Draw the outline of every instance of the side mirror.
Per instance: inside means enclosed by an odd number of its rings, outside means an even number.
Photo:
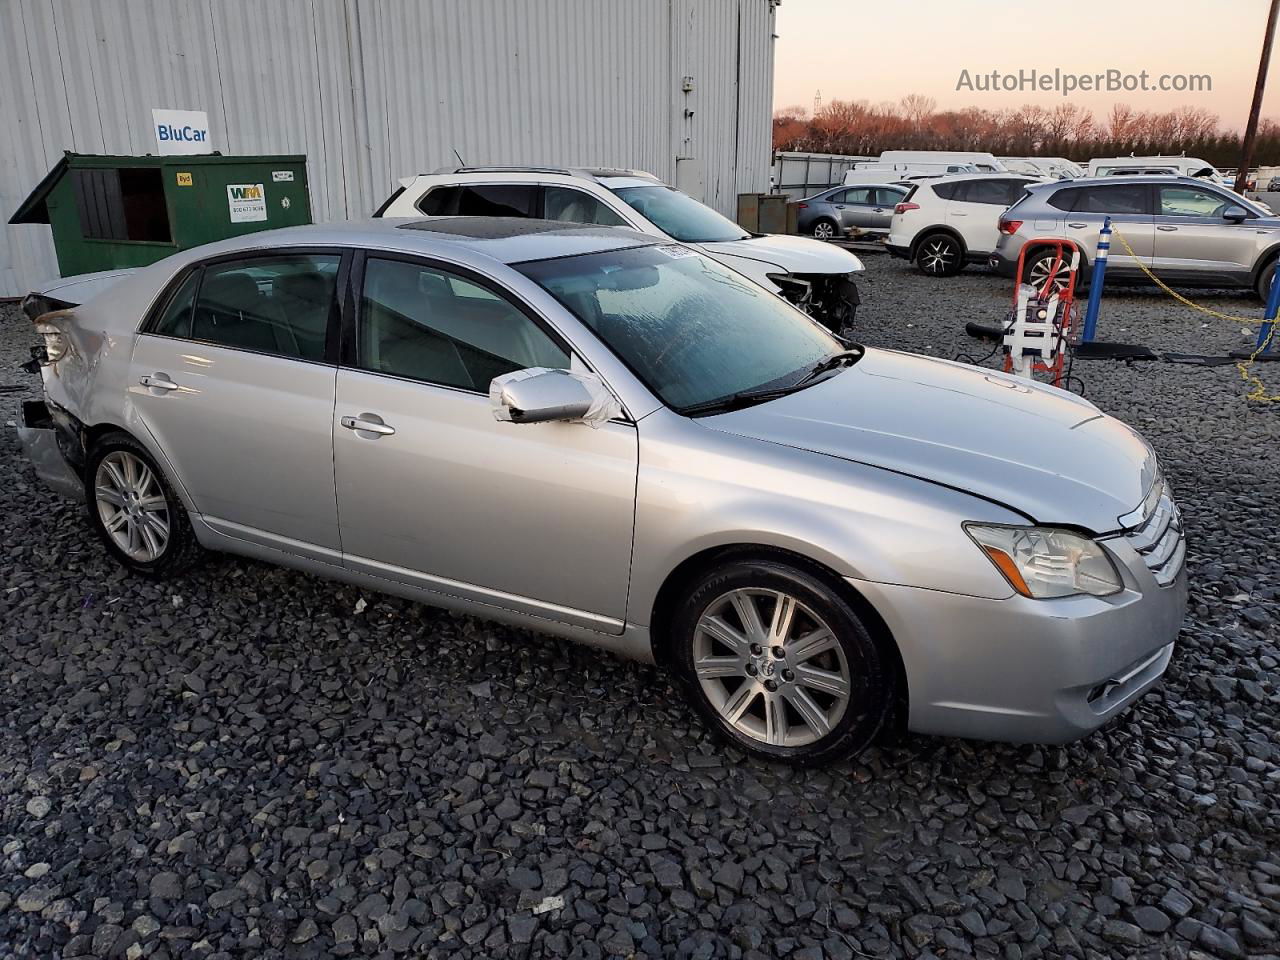
[[[536,423],[558,421],[585,421],[593,426],[621,415],[621,405],[604,384],[594,374],[547,368],[528,368],[493,378],[490,387],[490,401],[495,420],[517,423]]]
[[[1248,213],[1242,206],[1232,204],[1225,209],[1222,214],[1223,219],[1233,223],[1241,223],[1248,217]]]

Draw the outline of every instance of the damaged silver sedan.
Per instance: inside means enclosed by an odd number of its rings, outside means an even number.
[[[815,764],[856,754],[890,721],[927,733],[1022,741],[1065,742],[1107,723],[1159,679],[1169,662],[1187,598],[1181,519],[1149,445],[1131,429],[1074,395],[972,367],[846,343],[780,298],[693,249],[626,230],[537,221],[439,218],[297,228],[224,241],[143,268],[82,305],[37,319],[45,400],[25,405],[22,439],[42,479],[84,500],[89,524],[119,563],[144,576],[179,576],[209,550],[234,553],[560,636],[671,667],[692,707],[727,741],[759,757]]]

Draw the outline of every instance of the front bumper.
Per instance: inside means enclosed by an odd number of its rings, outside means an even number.
[[[31,462],[39,478],[53,491],[71,499],[82,500],[84,496],[83,480],[80,473],[68,458],[63,448],[64,436],[59,429],[49,408],[43,401],[25,401],[22,406],[21,421],[17,428],[20,447]]]
[[[921,733],[1013,742],[1062,743],[1082,737],[1110,721],[1157,682],[1169,664],[1188,600],[1185,565],[1166,587],[1159,586],[1139,555],[1123,542],[1107,541],[1126,582],[1124,591],[1109,598],[1082,596],[1053,600],[1033,600],[1016,595],[1004,600],[980,599],[919,588],[851,581],[885,620],[901,651],[907,677],[910,729]]]

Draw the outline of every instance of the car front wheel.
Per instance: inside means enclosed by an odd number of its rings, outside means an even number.
[[[176,575],[185,571],[200,557],[202,551],[194,536],[186,510],[150,454],[132,438],[122,432],[103,437],[92,449],[86,467],[86,504],[90,522],[112,555],[123,565],[134,572],[158,578]]]
[[[857,755],[872,741],[884,723],[892,705],[895,674],[890,661],[847,600],[823,580],[802,569],[775,561],[735,560],[701,578],[675,613],[673,625],[674,661],[684,689],[704,721],[723,738],[759,757],[802,765],[822,764]]]

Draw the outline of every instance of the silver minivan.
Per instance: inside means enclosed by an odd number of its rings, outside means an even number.
[[[1027,184],[1025,195],[1004,213],[999,223],[1000,238],[989,263],[999,275],[1012,277],[1020,254],[1027,243],[1039,238],[1066,238],[1080,246],[1086,272],[1095,255],[1099,232],[1107,217],[1133,253],[1118,238],[1111,241],[1106,280],[1144,279],[1143,265],[1171,285],[1250,288],[1265,299],[1280,251],[1280,220],[1265,208],[1225,188],[1195,178],[1151,175],[1088,178],[1045,184]],[[1028,250],[1024,280],[1042,281],[1051,265],[1051,247],[1042,251]]]

